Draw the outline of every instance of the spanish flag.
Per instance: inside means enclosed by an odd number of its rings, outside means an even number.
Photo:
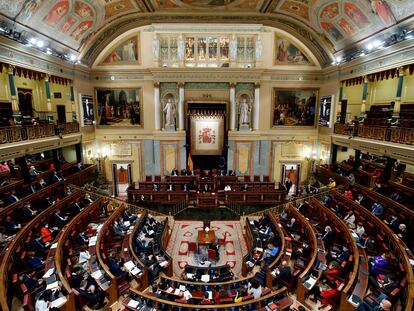
[[[187,165],[187,169],[190,171],[194,170],[193,169],[193,164],[191,151],[190,151],[188,156]]]

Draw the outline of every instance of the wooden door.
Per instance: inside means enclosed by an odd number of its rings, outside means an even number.
[[[18,94],[19,106],[19,110],[23,117],[24,116],[29,116],[33,117],[33,113],[32,100],[33,97],[31,89],[27,89],[19,88],[17,90]]]
[[[58,123],[66,123],[66,115],[65,106],[63,105],[56,105],[57,109]]]

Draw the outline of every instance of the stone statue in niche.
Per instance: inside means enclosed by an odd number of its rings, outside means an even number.
[[[238,108],[239,116],[239,130],[250,130],[251,106],[248,101],[246,97],[242,97],[239,103],[239,110]]]
[[[158,61],[159,57],[160,47],[160,42],[156,35],[154,35],[152,42],[152,49],[153,59],[154,61]]]
[[[175,121],[176,115],[176,105],[172,97],[168,98],[163,109],[163,110],[165,117],[165,130],[172,131],[176,130],[175,129],[176,119]]]

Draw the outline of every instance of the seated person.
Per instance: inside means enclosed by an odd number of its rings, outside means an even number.
[[[35,210],[33,210],[32,211],[30,202],[26,202],[23,207],[22,212],[23,219],[28,220],[34,217],[37,213],[37,211]]]
[[[68,219],[68,217],[66,216],[62,216],[60,210],[58,210],[53,214],[51,218],[51,222],[55,225],[59,227],[63,227],[63,226],[66,222]]]
[[[339,262],[345,261],[349,259],[349,257],[350,253],[348,248],[345,245],[341,247],[343,248],[338,252],[332,251],[328,251],[326,256],[326,260],[329,262],[335,260]]]
[[[45,243],[49,243],[53,241],[56,236],[58,232],[57,230],[50,230],[49,228],[49,224],[46,223],[41,229],[40,232],[42,240]]]
[[[300,227],[299,226],[295,218],[291,218],[289,224],[288,222],[287,227],[291,230],[296,230]]]
[[[55,170],[53,174],[52,179],[55,182],[63,182],[64,180],[60,175],[59,177],[59,173]]]
[[[346,224],[352,229],[356,228],[355,227],[355,220],[356,220],[353,210],[350,210],[344,218],[345,219],[343,219]]]
[[[43,178],[41,179],[40,179],[38,183],[41,188],[43,188],[47,187],[47,185]]]
[[[89,205],[93,203],[93,201],[90,196],[90,194],[86,193],[84,198],[83,200],[83,204],[85,205]]]
[[[327,270],[325,272],[326,279],[327,279],[330,281],[334,281],[340,276],[342,272],[340,264],[336,261],[332,261],[328,266]]]
[[[6,228],[3,226],[1,226],[0,229],[0,245],[2,246],[8,242],[9,241],[13,239],[14,239],[15,235],[10,235],[10,236],[6,234]]]
[[[49,289],[41,293],[41,294],[37,300],[36,301],[35,306],[35,310],[38,311],[56,311],[60,309],[58,308],[53,308],[51,307],[51,303],[53,300],[53,294],[51,290]]]
[[[397,234],[400,239],[404,241],[403,242],[407,244],[408,243],[413,241],[410,240],[410,236],[406,225],[402,223],[398,226]]]
[[[16,191],[12,190],[9,196],[8,195],[8,200],[10,203],[14,203],[20,200],[20,198],[17,194]]]
[[[323,305],[319,307],[319,309],[323,309],[327,306],[334,306],[339,296],[339,292],[337,288],[337,286],[335,282],[329,282],[327,287],[326,288],[322,288],[319,286],[313,286],[313,288],[305,295],[305,299],[309,298],[308,297],[308,296],[313,295],[314,297],[313,301],[320,300],[322,304]]]
[[[259,233],[259,235],[262,239],[267,238],[272,231],[272,229],[270,225],[266,225],[266,227],[265,228],[260,230]]]
[[[374,215],[378,217],[379,217],[383,214],[384,210],[384,208],[379,202],[375,202],[372,206],[371,208],[373,215]]]
[[[362,222],[358,222],[357,225],[356,230],[355,228],[355,233],[360,237],[358,238],[362,238],[362,237],[365,233],[365,229]]]
[[[265,261],[265,265],[268,265],[275,259],[279,252],[279,247],[274,246],[274,245],[270,243],[267,245],[267,249],[265,249],[264,254]]]
[[[22,226],[19,222],[18,222],[14,220],[11,216],[7,216],[5,221],[4,221],[3,225],[6,229],[6,233],[9,235],[14,234],[23,227]]]
[[[178,176],[178,170],[175,168],[174,168],[171,173],[171,176]]]
[[[385,299],[381,301],[374,306],[372,306],[366,302],[364,301],[361,303],[357,309],[357,311],[374,311],[379,310],[386,311],[390,311],[392,306],[391,302],[388,300]]]
[[[325,245],[325,246],[329,246],[332,242],[334,235],[333,231],[332,233],[332,228],[330,226],[326,226],[324,230],[324,232],[322,236],[322,239]]]
[[[168,185],[166,190],[169,191],[174,191],[175,190],[175,186],[172,184],[170,184]]]
[[[328,188],[331,189],[332,189],[336,187],[336,182],[331,178],[329,178]]]
[[[354,201],[357,202],[359,204],[364,205],[364,204],[366,201],[365,197],[361,194],[358,194],[358,196],[356,200]]]
[[[215,251],[217,259],[218,262],[219,258],[219,251],[217,245],[215,243],[211,243],[210,245],[209,243],[208,249],[213,250]]]
[[[390,254],[388,253],[384,253],[380,256],[376,256],[372,258],[371,257],[370,264],[370,270],[369,268],[370,274],[371,274],[375,276],[379,274],[383,274],[383,269],[385,269],[389,266],[391,258]]]
[[[226,185],[224,188],[224,191],[231,191],[232,189],[230,185]]]
[[[123,261],[118,255],[115,259],[110,261],[110,271],[114,276],[118,278],[125,279],[128,281],[130,281],[130,277],[128,273],[123,266]]]
[[[273,274],[277,277],[273,280],[273,284],[278,288],[279,288],[285,285],[289,284],[292,278],[292,272],[291,268],[287,263],[287,261],[282,261],[281,266],[273,271]]]
[[[248,284],[247,292],[249,295],[253,295],[254,299],[258,299],[261,297],[262,291],[262,287],[259,282],[255,279],[253,278]]]
[[[190,185],[188,183],[184,183],[186,184],[183,184],[183,191],[188,192],[190,189]]]
[[[203,188],[203,192],[210,192],[211,190],[210,186],[208,184],[204,184]]]
[[[244,184],[241,188],[242,191],[248,191],[249,187],[247,184]]]
[[[78,261],[79,266],[86,270],[89,268],[89,261],[91,258],[91,256],[86,245],[82,245],[80,248],[79,256]]]
[[[159,185],[154,183],[153,186],[152,190],[155,191],[159,191],[160,189],[159,190]]]
[[[26,262],[30,268],[38,270],[43,270],[45,266],[44,262],[38,257],[34,255],[36,254],[32,251],[28,251],[27,253]]]
[[[36,177],[41,173],[36,170],[35,166],[31,165],[29,169],[29,175],[31,180],[35,180],[36,178]]]
[[[88,281],[84,280],[83,280],[80,286],[81,287],[76,288],[76,290],[81,296],[83,300],[84,300],[88,307],[95,309],[101,309],[105,304],[104,305],[105,296],[105,292],[101,291],[100,292],[94,284],[88,284]]]
[[[19,277],[20,281],[24,284],[31,293],[36,293],[44,289],[46,285],[46,284],[45,280],[36,278],[36,274],[35,272],[32,272],[28,273],[22,273]]]

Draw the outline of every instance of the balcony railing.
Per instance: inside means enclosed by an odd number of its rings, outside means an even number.
[[[389,127],[383,126],[377,126],[359,125],[356,131],[353,126],[345,124],[336,123],[334,126],[334,133],[339,135],[354,136],[376,140],[384,141],[388,141],[401,144],[414,145],[414,129],[408,128]]]
[[[79,132],[79,124],[75,122],[71,123],[67,123],[61,124],[57,126],[53,124],[47,124],[24,126],[16,126],[6,127],[0,128],[0,144],[4,144],[37,139],[59,135],[59,131],[63,135],[75,133]]]

